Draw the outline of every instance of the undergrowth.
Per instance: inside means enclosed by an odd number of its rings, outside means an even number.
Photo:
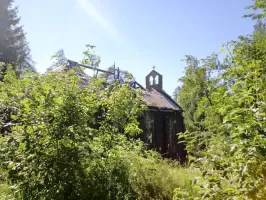
[[[51,73],[40,75],[32,73],[26,74],[21,78],[16,77],[14,71],[10,70],[5,74],[4,82],[0,82],[0,113],[4,113],[1,118],[0,123],[1,136],[0,141],[0,165],[3,175],[0,181],[1,199],[23,199],[27,200],[36,199],[40,200],[61,199],[152,199],[172,199],[175,188],[191,191],[191,183],[196,172],[180,166],[172,161],[162,161],[158,153],[146,149],[144,144],[139,140],[129,139],[140,133],[138,118],[147,107],[142,103],[140,93],[133,90],[126,84],[115,84],[105,87],[101,79],[91,79],[89,87],[80,87],[80,81],[74,70],[66,73]]]

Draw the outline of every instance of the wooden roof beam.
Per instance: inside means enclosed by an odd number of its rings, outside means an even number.
[[[78,66],[90,69],[102,72],[111,74],[115,74],[112,72],[108,71],[97,68],[91,66],[85,65],[83,65],[71,60],[69,60],[67,61],[71,64],[74,64]]]

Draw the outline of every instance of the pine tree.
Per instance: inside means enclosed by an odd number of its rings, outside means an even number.
[[[30,69],[31,71],[35,71],[34,64],[31,58],[30,51],[28,44],[26,40],[25,34],[23,30],[23,26],[19,26],[20,18],[17,14],[18,12],[18,7],[12,8],[13,0],[1,0],[0,3],[0,62],[8,63],[12,65],[17,71],[21,72],[25,69]]]

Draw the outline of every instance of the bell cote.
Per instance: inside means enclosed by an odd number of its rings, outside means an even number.
[[[151,90],[153,88],[159,91],[162,91],[163,88],[162,75],[160,74],[156,71],[155,72],[155,67],[153,67],[153,69],[146,77],[146,88],[147,90]]]

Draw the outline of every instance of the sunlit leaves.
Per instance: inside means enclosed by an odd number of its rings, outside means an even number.
[[[107,184],[112,185],[111,175],[116,167],[106,162],[111,155],[115,160],[120,152],[112,149],[118,145],[123,146],[127,138],[122,134],[135,135],[140,133],[137,119],[145,109],[139,91],[133,90],[127,85],[116,84],[105,87],[101,79],[92,78],[87,87],[81,87],[81,82],[74,70],[66,73],[49,73],[42,75],[30,73],[21,78],[17,78],[12,70],[8,70],[4,78],[4,83],[0,82],[0,99],[1,111],[9,116],[1,119],[1,134],[6,136],[0,141],[1,151],[0,166],[9,172],[8,178],[17,186],[17,198],[28,199],[36,198],[41,199],[64,199],[65,194],[74,199],[89,199],[94,196],[90,184],[100,180],[94,180],[94,173],[100,173],[108,175],[102,183],[102,190],[108,190]],[[96,169],[91,163],[96,162]],[[97,172],[90,171],[94,168]],[[93,184],[94,190],[97,184]]]

